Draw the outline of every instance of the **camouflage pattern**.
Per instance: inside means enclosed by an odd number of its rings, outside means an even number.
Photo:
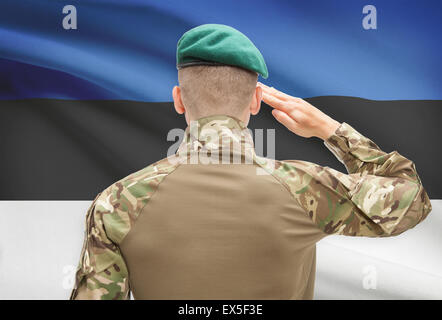
[[[297,160],[281,161],[259,157],[254,151],[253,140],[249,131],[244,123],[236,118],[220,115],[207,117],[192,122],[188,128],[178,152],[181,156],[197,155],[199,158],[190,163],[227,163],[218,161],[218,153],[226,151],[241,155],[243,161],[229,163],[256,163],[265,172],[274,176],[285,186],[319,228],[327,234],[337,234],[353,236],[366,236],[371,237],[397,235],[413,227],[424,219],[431,210],[431,204],[418,176],[413,162],[407,159],[395,151],[388,154],[383,151],[373,142],[344,122],[325,143],[326,147],[347,167],[348,175],[328,167],[323,167],[310,162]],[[201,154],[212,154],[212,162],[201,160]],[[257,169],[257,174],[261,174]]]
[[[431,204],[418,176],[413,162],[405,158],[395,151],[387,154],[381,150],[375,143],[363,136],[348,124],[342,123],[333,135],[324,143],[346,167],[349,174],[345,174],[328,167],[323,167],[316,164],[304,161],[274,161],[262,158],[257,161],[261,166],[276,177],[290,192],[303,208],[316,225],[327,234],[376,237],[397,235],[413,227],[424,219],[431,210]]]
[[[75,286],[71,295],[71,299],[101,299],[106,300],[115,299],[129,299],[130,286],[127,268],[118,246],[130,230],[142,209],[148,202],[165,176],[172,172],[180,164],[166,158],[124,178],[109,187],[96,197],[87,213],[85,238],[81,254],[80,262],[76,273]]]
[[[128,271],[119,248],[120,244],[131,229],[140,213],[165,177],[182,164],[238,163],[254,163],[263,173],[273,175],[287,190],[305,211],[318,228],[326,234],[378,237],[397,235],[413,227],[424,219],[431,210],[431,204],[418,176],[414,164],[397,152],[385,153],[374,143],[344,122],[325,143],[325,144],[347,168],[348,174],[312,163],[298,160],[280,161],[260,157],[255,154],[251,135],[244,123],[237,119],[223,115],[206,117],[191,123],[176,154],[164,159],[117,182],[97,196],[87,213],[87,225],[80,263],[76,275],[76,283],[71,299],[128,299],[130,290]]]
[[[223,163],[227,164],[238,163],[247,163],[252,164],[255,155],[253,140],[249,130],[243,122],[235,118],[221,115],[216,115],[199,119],[196,121],[191,121],[187,128],[182,142],[177,152],[180,157],[189,159],[189,163],[194,164],[198,163],[205,164],[211,163],[214,164]]]

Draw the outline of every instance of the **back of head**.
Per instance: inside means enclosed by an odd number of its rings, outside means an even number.
[[[207,116],[223,114],[238,117],[243,114],[250,104],[257,85],[258,76],[256,72],[237,67],[225,65],[196,65],[183,68],[178,70],[178,78],[181,90],[181,97],[187,111],[191,113],[193,118],[199,118]]]

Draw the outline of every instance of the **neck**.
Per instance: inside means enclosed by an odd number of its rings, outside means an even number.
[[[185,117],[187,125],[189,125],[191,121],[197,121],[200,119],[212,117],[221,116],[225,116],[233,118],[239,120],[247,126],[249,122],[250,118],[250,114],[249,112],[239,115],[233,115],[225,113],[211,114],[206,115],[197,117],[191,115],[187,112],[186,111],[185,116]]]
[[[239,119],[234,117],[223,115],[213,115],[200,118],[194,121],[190,121],[190,125],[186,129],[185,135],[178,151],[181,154],[186,154],[191,151],[198,152],[202,151],[205,152],[227,149],[241,155],[249,154],[248,158],[253,157],[254,153],[253,146],[253,139],[246,125]]]

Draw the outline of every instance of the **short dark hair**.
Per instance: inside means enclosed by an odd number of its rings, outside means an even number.
[[[237,67],[224,65],[220,66],[197,65],[183,68],[178,70],[178,78],[181,90],[181,95],[183,103],[190,111],[193,116],[197,118],[217,114],[225,114],[234,116],[239,115],[249,106],[257,84],[258,77],[257,73]]]

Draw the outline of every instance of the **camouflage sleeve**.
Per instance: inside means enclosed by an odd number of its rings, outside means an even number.
[[[348,175],[330,168],[303,161],[291,161],[283,162],[281,171],[292,193],[316,225],[327,234],[339,234],[353,236],[383,237],[397,235],[413,227],[423,220],[431,210],[431,204],[417,173],[414,163],[401,155],[397,152],[385,153],[373,142],[362,135],[346,123],[342,123],[332,136],[324,143],[348,169]]]
[[[96,197],[87,213],[85,238],[80,261],[77,271],[75,285],[71,295],[71,299],[129,299],[130,288],[129,276],[127,266],[120,251],[119,246],[134,224],[141,211],[153,195],[164,178],[180,165],[180,157],[163,159],[118,181],[109,187]]]
[[[93,202],[87,213],[85,237],[80,260],[76,273],[75,284],[70,299],[105,300],[129,299],[129,284],[127,267],[118,247],[109,237],[106,231],[103,215],[110,212],[107,204],[106,199],[111,191],[107,190],[97,196]]]

